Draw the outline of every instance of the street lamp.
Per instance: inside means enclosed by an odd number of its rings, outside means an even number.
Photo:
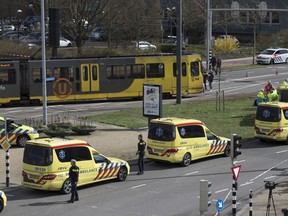
[[[176,8],[174,7],[170,8],[167,8],[169,19],[170,35],[170,36],[172,40],[173,32],[173,26],[175,26],[175,20],[173,20],[173,18],[175,19],[175,12]]]
[[[21,24],[20,20],[20,16],[22,12],[23,11],[19,9],[17,10],[18,20],[18,46],[20,42],[19,32],[20,30],[20,24]]]

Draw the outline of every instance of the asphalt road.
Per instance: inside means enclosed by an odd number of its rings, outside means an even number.
[[[137,167],[132,165],[132,172],[125,182],[118,182],[114,181],[99,183],[81,188],[79,189],[80,201],[73,204],[66,203],[70,195],[61,195],[57,192],[36,191],[31,189],[23,188],[12,189],[7,192],[9,200],[9,205],[1,215],[41,216],[56,215],[82,215],[121,216],[132,216],[136,215],[143,216],[149,215],[152,216],[193,216],[200,215],[199,210],[199,187],[201,178],[212,182],[211,190],[212,194],[212,204],[208,212],[204,215],[217,215],[216,201],[220,199],[226,203],[221,215],[231,215],[231,208],[232,200],[231,191],[232,179],[231,162],[230,158],[219,156],[194,162],[188,167],[180,167],[177,165],[157,163],[149,161],[145,164],[145,174],[140,176],[136,175]],[[237,165],[241,165],[241,169],[238,180],[238,187],[237,196],[238,210],[248,204],[248,193],[251,188],[255,194],[264,188],[264,181],[268,180],[277,182],[287,178],[287,167],[288,161],[287,157],[288,147],[284,145],[264,144],[254,140],[246,142],[241,146],[242,153],[237,160]],[[133,160],[129,162],[133,164]]]

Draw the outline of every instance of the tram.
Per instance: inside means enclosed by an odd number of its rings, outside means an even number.
[[[151,56],[136,56],[95,58],[61,59],[54,59],[46,60],[46,96],[47,102],[77,101],[101,99],[132,98],[138,98],[143,96],[143,84],[153,84],[162,85],[162,90],[163,96],[173,96],[177,94],[177,67],[175,55],[155,55]],[[8,60],[6,61],[0,60],[0,104],[4,105],[41,104],[43,99],[42,66],[41,60]],[[182,86],[181,90],[182,95],[189,95],[203,92],[203,78],[201,72],[201,56],[198,54],[190,54],[188,55],[182,55]]]

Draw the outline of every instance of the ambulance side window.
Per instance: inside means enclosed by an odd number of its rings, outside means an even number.
[[[207,139],[210,140],[218,140],[217,136],[216,136],[212,133],[210,131],[206,131]]]
[[[88,148],[86,147],[70,147],[72,148],[68,148],[56,149],[56,154],[60,162],[69,162],[72,160],[70,159],[75,159],[76,161],[80,161],[91,160],[91,154]]]
[[[5,121],[0,121],[0,130],[5,129]]]
[[[103,162],[107,163],[110,161],[108,159],[103,156],[99,154],[95,154],[93,155],[95,163],[103,163]]]
[[[288,110],[283,110],[285,119],[287,120],[288,118]]]
[[[205,137],[205,135],[203,127],[199,125],[190,125],[192,126],[188,126],[178,127],[178,131],[182,139],[183,138],[194,138]]]

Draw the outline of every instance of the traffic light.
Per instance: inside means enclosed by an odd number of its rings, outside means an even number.
[[[241,152],[239,148],[242,146],[240,142],[241,138],[241,137],[235,134],[233,134],[231,135],[231,139],[230,143],[228,141],[228,144],[230,144],[230,150],[230,154],[232,161],[237,158],[238,155],[241,155]]]
[[[211,192],[209,190],[210,186],[211,188],[212,183],[207,180],[200,180],[200,197],[199,208],[200,212],[203,212],[208,211],[208,207],[211,206],[211,201],[209,199],[211,196]]]

